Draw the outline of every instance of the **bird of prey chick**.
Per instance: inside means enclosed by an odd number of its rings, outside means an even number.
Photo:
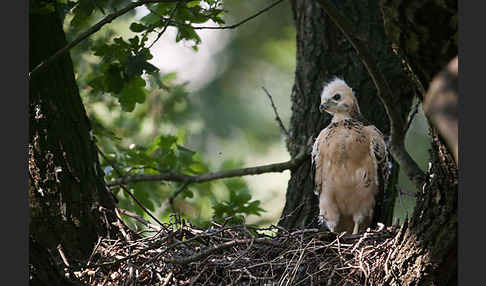
[[[326,128],[321,131],[314,143],[312,151],[312,168],[314,172],[314,192],[319,198],[319,219],[321,223],[325,222],[331,232],[346,232],[355,234],[364,231],[371,223],[376,196],[385,189],[390,170],[389,156],[383,136],[375,126],[367,124],[360,112],[357,100],[352,89],[341,79],[336,78],[324,86],[319,107],[319,111],[328,113],[333,116],[332,121]]]

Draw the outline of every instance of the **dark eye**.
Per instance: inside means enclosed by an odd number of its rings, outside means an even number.
[[[338,92],[337,94],[335,94],[332,98],[332,99],[337,101],[340,100],[341,96]]]

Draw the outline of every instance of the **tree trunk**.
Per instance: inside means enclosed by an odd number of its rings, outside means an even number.
[[[374,282],[381,285],[457,285],[457,189],[458,177],[455,161],[435,131],[432,132],[431,168],[429,172],[429,177],[422,192],[418,192],[417,204],[408,224],[397,237],[396,248],[391,249],[389,273],[382,272],[384,278]]]
[[[292,115],[290,125],[290,137],[287,144],[291,156],[295,157],[301,146],[309,144],[330,121],[330,115],[319,113],[320,94],[324,84],[335,76],[341,77],[355,90],[362,114],[385,134],[389,134],[389,122],[385,111],[376,94],[376,89],[368,73],[354,49],[314,0],[291,1],[297,32],[297,62],[294,85],[291,96],[292,104]],[[393,52],[391,43],[385,35],[378,1],[333,1],[337,8],[350,19],[361,36],[368,41],[368,47],[378,61],[379,66],[389,82],[396,95],[396,104],[402,107],[402,116],[406,119],[415,93],[413,86],[403,70],[399,59]],[[286,202],[279,224],[288,228],[308,227],[315,224],[318,213],[318,199],[313,193],[313,185],[310,174],[310,157],[303,165],[292,171],[286,195]],[[387,191],[384,205],[386,209],[380,211],[382,217],[373,219],[390,224],[396,195],[395,187],[398,171],[398,165],[394,164],[392,180]]]
[[[430,157],[431,166],[427,182],[417,197],[417,203],[407,227],[402,231],[397,242],[397,247],[392,250],[390,258],[391,264],[389,273],[384,273],[384,280],[375,282],[385,285],[457,285],[457,197],[458,173],[457,166],[450,152],[433,127]],[[443,1],[429,0],[425,1],[419,0],[410,1],[390,0],[382,0],[381,2],[387,33],[410,64],[425,89],[428,89],[430,81],[453,58],[457,55],[457,1],[449,0]],[[457,72],[448,77],[448,88],[454,88],[457,97]],[[450,99],[444,95],[435,95],[442,96],[442,100]]]
[[[65,263],[61,255],[62,251],[67,263],[71,265],[88,258],[99,236],[111,235],[108,230],[115,219],[112,211],[115,205],[113,197],[107,190],[99,163],[90,125],[76,85],[71,57],[67,52],[45,70],[33,76],[29,83],[29,188],[28,192],[30,212],[30,246],[29,263],[30,281],[32,285],[64,285],[68,283],[62,270]],[[30,24],[29,39],[30,70],[58,50],[67,44],[60,20],[56,13],[40,15],[31,13],[29,20]]]
[[[445,67],[448,62],[457,55],[458,47],[458,33],[457,26],[458,22],[457,9],[457,0],[381,0],[380,3],[383,14],[386,32],[395,45],[400,48],[400,54],[405,57],[427,91],[429,84],[434,76]]]
[[[378,281],[369,281],[375,285],[457,285],[457,167],[452,157],[436,132],[432,130],[431,166],[426,183],[417,197],[417,204],[410,221],[406,222],[397,238],[394,248],[390,250],[389,267],[384,268]],[[314,1],[292,1],[292,7],[297,28],[297,63],[295,83],[292,93],[291,135],[288,142],[288,149],[294,157],[300,145],[306,145],[330,120],[329,116],[318,114],[319,95],[324,81],[335,75],[343,77],[357,93],[362,113],[386,134],[388,130],[388,119],[376,100],[375,89],[355,52]],[[420,82],[426,90],[430,81],[457,53],[457,4],[450,1],[416,1],[382,0],[381,4],[387,31],[395,46],[417,74]],[[383,24],[377,1],[333,1],[340,11],[358,26],[362,37],[368,39],[370,50],[374,52],[381,68],[396,95],[396,104],[400,104],[405,118],[410,106],[415,82],[407,81],[396,58],[390,53],[391,43],[383,36]],[[312,193],[312,183],[309,176],[310,161],[292,171],[287,193],[287,199],[280,224],[290,228],[302,227],[312,225],[317,214],[317,199]]]

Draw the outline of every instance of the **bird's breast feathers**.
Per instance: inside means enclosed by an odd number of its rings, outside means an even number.
[[[332,185],[335,187],[341,186],[343,187],[374,188],[376,184],[370,182],[370,178],[376,177],[376,164],[371,153],[372,139],[369,135],[365,126],[358,121],[352,120],[346,120],[338,122],[332,123],[326,128],[321,131],[314,145],[312,160],[315,165],[316,173],[317,185],[328,186]]]
[[[319,148],[322,160],[329,160],[332,164],[345,165],[349,164],[354,165],[359,165],[361,161],[368,159],[370,148],[370,140],[365,131],[363,125],[356,121],[352,120],[343,120],[345,121],[333,123],[323,130],[318,138],[321,140]]]

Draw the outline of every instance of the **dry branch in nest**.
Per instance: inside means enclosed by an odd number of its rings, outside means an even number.
[[[145,229],[143,233],[127,230],[125,239],[103,239],[97,245],[89,261],[82,265],[69,268],[69,274],[89,285],[256,285],[376,285],[388,271],[389,260],[398,236],[395,228],[383,228],[358,235],[336,234],[325,232],[320,232],[316,229],[306,229],[290,232],[278,226],[261,228],[245,225],[226,226],[213,223],[211,227],[205,229],[193,226],[180,219],[176,222],[166,225],[167,229]]]

